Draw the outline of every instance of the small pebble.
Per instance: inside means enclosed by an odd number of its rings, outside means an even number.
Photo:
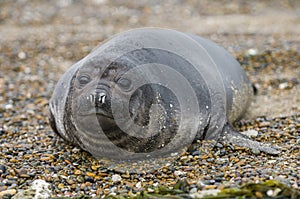
[[[283,90],[289,87],[289,83],[288,82],[284,82],[284,83],[279,84],[278,88],[279,86],[279,89]]]
[[[259,198],[263,198],[263,194],[260,192],[256,191],[255,194],[256,197]]]
[[[6,110],[10,110],[13,109],[13,104],[6,104],[5,107]]]
[[[182,172],[182,171],[177,170],[175,171],[174,172],[174,176],[178,177],[186,174],[186,172]]]
[[[194,151],[193,151],[191,155],[196,156],[200,155],[201,154],[200,150],[196,150]]]
[[[23,52],[19,52],[18,54],[18,58],[22,60],[25,59],[26,59],[26,53],[22,51]]]
[[[139,189],[142,187],[142,183],[141,182],[137,182],[135,186],[138,190]]]
[[[153,193],[154,191],[154,189],[150,188],[149,188],[146,190],[150,193]]]
[[[259,132],[253,129],[251,129],[246,131],[240,132],[243,134],[249,137],[257,137],[258,133]]]
[[[224,147],[223,144],[219,143],[218,144],[217,142],[215,146],[219,148],[223,148]]]
[[[1,198],[5,195],[9,194],[10,195],[15,195],[17,191],[15,190],[17,189],[7,189],[9,190],[0,191],[0,198]]]
[[[119,174],[115,174],[113,175],[112,176],[112,180],[115,184],[115,182],[119,182],[123,179],[122,178]]]
[[[266,194],[270,197],[276,197],[282,190],[280,188],[276,188],[273,190],[271,189],[266,192]]]
[[[252,56],[257,55],[258,51],[257,49],[251,48],[252,49],[248,49],[247,54],[248,55]]]
[[[260,128],[265,127],[269,127],[270,126],[270,122],[266,122],[268,121],[264,122],[260,122],[258,125]]]
[[[1,173],[5,173],[6,172],[6,168],[5,165],[0,165],[0,171]]]
[[[191,189],[189,193],[192,194],[192,193],[196,193],[197,192],[197,188],[195,187]]]
[[[258,149],[255,149],[255,148],[251,150],[253,154],[258,155],[262,152]]]

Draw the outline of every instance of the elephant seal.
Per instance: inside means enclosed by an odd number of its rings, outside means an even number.
[[[270,154],[278,154],[279,151],[267,145],[252,140],[236,131],[231,124],[242,116],[249,104],[253,93],[251,84],[239,64],[225,49],[210,41],[198,36],[167,29],[149,28],[141,28],[128,31],[114,36],[95,49],[87,56],[75,64],[61,77],[56,86],[49,104],[50,114],[50,123],[54,131],[63,138],[89,152],[97,158],[106,158],[118,160],[135,160],[167,156],[191,144],[194,140],[203,139],[216,140],[222,142],[230,142],[240,146],[257,149]]]

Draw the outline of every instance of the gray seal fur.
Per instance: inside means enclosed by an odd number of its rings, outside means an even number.
[[[279,154],[278,150],[267,145],[252,140],[238,132],[232,127],[232,123],[241,117],[250,103],[253,93],[251,84],[237,61],[224,49],[211,41],[195,35],[180,32],[173,30],[153,28],[143,28],[128,31],[117,35],[104,42],[87,56],[75,64],[61,77],[56,86],[49,104],[50,117],[50,123],[54,131],[63,138],[89,152],[97,158],[107,157],[114,159],[142,159],[146,157],[155,157],[169,154],[186,146],[198,139],[208,139],[231,143],[241,146],[259,150],[271,154]]]

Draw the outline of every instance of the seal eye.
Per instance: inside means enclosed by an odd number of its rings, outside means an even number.
[[[82,86],[83,86],[87,84],[91,81],[91,79],[89,75],[83,74],[85,75],[80,75],[78,79],[78,81],[81,87]]]
[[[117,83],[120,88],[126,91],[129,91],[131,88],[131,81],[129,79],[123,78],[121,78],[117,80]]]

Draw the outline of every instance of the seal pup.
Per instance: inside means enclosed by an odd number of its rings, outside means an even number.
[[[228,142],[241,146],[259,150],[271,154],[276,154],[280,152],[268,145],[250,139],[234,129],[232,123],[241,117],[250,103],[253,93],[253,88],[245,73],[238,62],[224,49],[211,41],[198,36],[167,29],[151,28],[143,28],[128,31],[114,36],[99,46],[83,59],[76,63],[61,77],[56,86],[49,104],[50,116],[50,123],[54,131],[66,140],[82,148],[98,158],[104,157],[119,160],[127,160],[151,158],[167,156],[188,146],[194,141],[200,139],[216,140],[220,142]]]

